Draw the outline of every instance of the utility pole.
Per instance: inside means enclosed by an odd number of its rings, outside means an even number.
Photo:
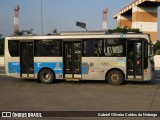
[[[43,36],[43,6],[42,3],[43,5],[42,0],[41,1],[41,33]]]
[[[14,33],[19,30],[19,21],[18,17],[19,15],[19,9],[20,9],[19,5],[16,5],[14,9]]]

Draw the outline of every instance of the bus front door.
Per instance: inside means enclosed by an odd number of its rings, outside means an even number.
[[[143,65],[144,67],[143,58],[143,42],[141,41],[127,41],[127,80],[135,80],[139,81],[143,80]]]
[[[64,69],[64,77],[67,79],[81,79],[81,43],[79,42],[64,42],[63,47],[63,53]]]
[[[34,56],[33,58],[34,54],[33,51],[34,53],[33,46],[33,42],[21,42],[20,45],[20,59],[21,77],[23,78],[28,77],[26,78],[31,77],[31,78],[34,77]]]

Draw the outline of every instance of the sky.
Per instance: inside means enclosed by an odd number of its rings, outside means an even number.
[[[108,21],[107,25],[108,29],[113,29],[117,27],[117,22],[113,18],[114,13],[115,13],[125,6],[134,1],[135,0],[42,0],[43,21],[43,28],[44,34],[47,34],[52,33],[53,30],[57,28],[58,32],[65,31],[78,31],[83,30],[83,29],[76,26],[76,21],[85,22],[87,25],[87,29],[90,30],[101,30],[102,28],[102,11],[104,8],[108,8]],[[13,12],[14,8],[17,4],[20,6],[19,19],[19,30],[30,30],[31,28],[35,29],[33,31],[34,34],[41,34],[41,0],[0,0],[0,34],[3,34],[3,36],[11,36],[13,33],[13,16],[14,16]]]

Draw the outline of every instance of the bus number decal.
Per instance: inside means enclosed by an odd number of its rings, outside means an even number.
[[[56,74],[63,74],[63,64],[59,62],[53,62],[47,63],[49,62],[42,62],[44,63],[40,62],[42,63],[38,62],[36,63],[35,61],[34,66],[34,72],[37,73],[38,73],[40,69],[47,68],[48,68],[52,69],[55,73]]]

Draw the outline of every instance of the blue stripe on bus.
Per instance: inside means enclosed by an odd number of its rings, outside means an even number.
[[[82,74],[85,74],[86,72],[86,66],[82,66]]]
[[[20,72],[20,63],[18,62],[8,62],[8,73],[12,73],[19,74]]]
[[[55,73],[56,74],[63,74],[63,63],[61,62],[35,62],[34,65],[34,73],[37,74],[38,73],[40,69],[44,68],[48,68],[52,69]],[[20,74],[20,63],[18,62],[8,62],[8,73]],[[86,66],[82,66],[82,72],[81,70],[82,74],[86,74]]]
[[[61,62],[35,62],[34,65],[34,73],[38,74],[36,73],[38,73],[40,69],[44,68],[48,68],[52,69],[55,73],[56,74],[63,74],[63,63]]]
[[[47,62],[46,63],[44,62],[35,62],[34,65],[34,73],[38,74],[36,73],[38,73],[40,69],[44,68],[44,67],[52,69],[55,73],[56,74],[63,74],[63,64],[59,62],[49,62],[51,63]],[[20,74],[20,63],[18,62],[8,62],[8,73]]]

